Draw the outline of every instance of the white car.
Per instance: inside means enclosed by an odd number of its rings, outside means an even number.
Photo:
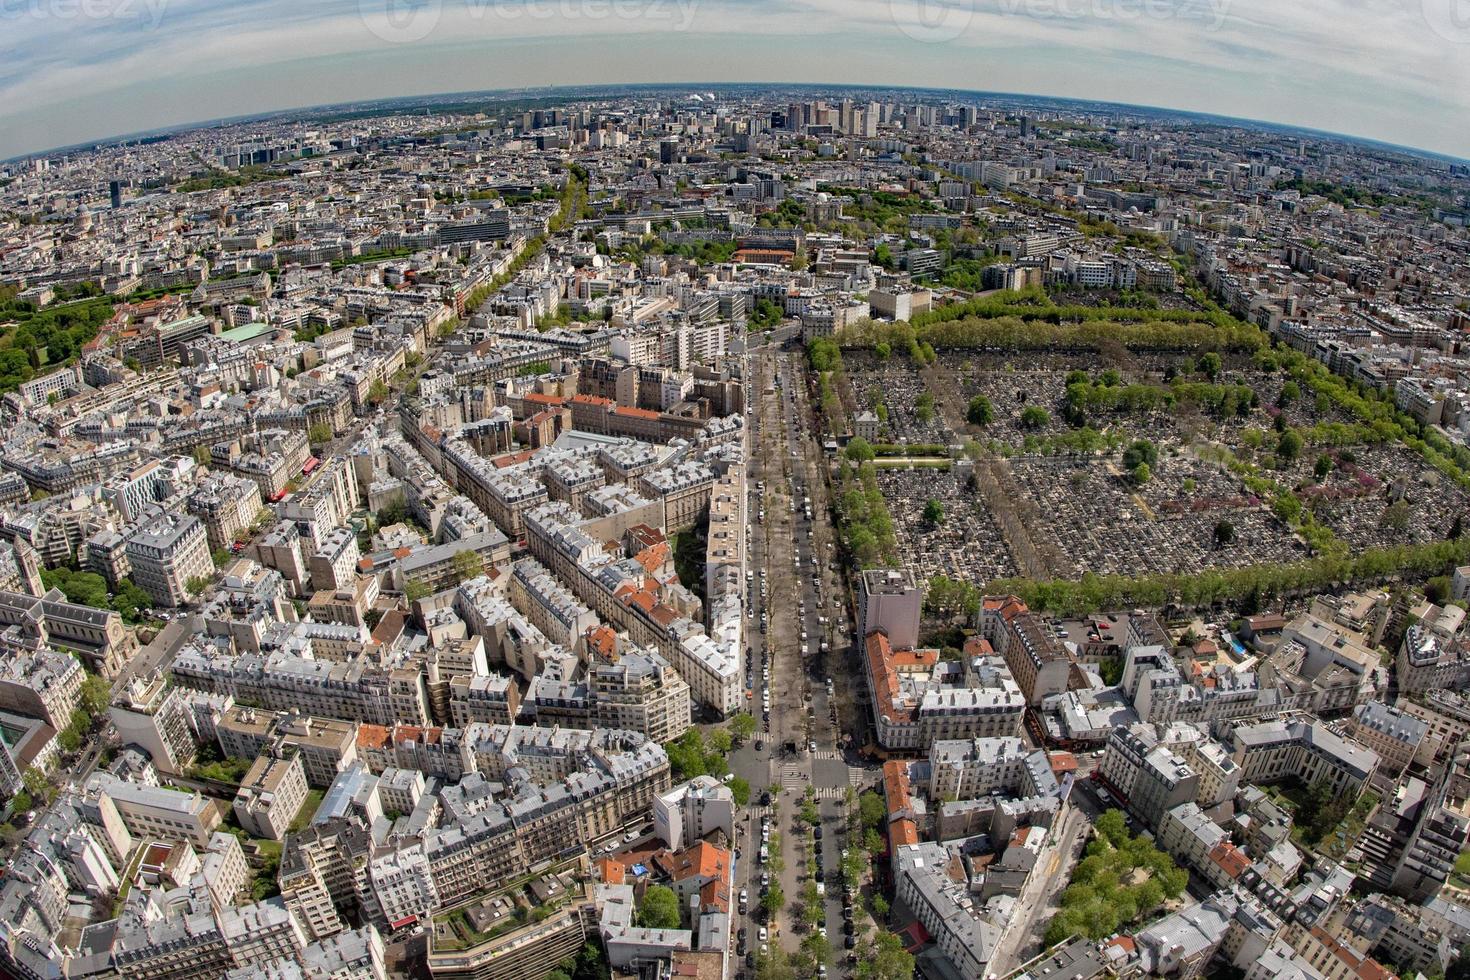
[[[760,942],[764,943],[768,941],[769,937],[768,927],[762,926],[759,930],[758,936]]]

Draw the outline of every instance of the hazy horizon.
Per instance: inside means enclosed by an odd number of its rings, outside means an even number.
[[[648,84],[850,85],[953,89],[1112,102],[1296,126],[1465,158],[1470,157],[1470,20],[1458,18],[1454,0],[1311,0],[1287,10],[1263,0],[919,0],[576,0],[320,0],[306,8],[276,0],[30,0],[1,6],[0,159],[143,132],[337,103],[531,87]]]

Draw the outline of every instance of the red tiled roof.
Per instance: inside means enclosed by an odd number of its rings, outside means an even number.
[[[910,785],[907,762],[900,760],[888,760],[883,767],[883,777],[886,800],[890,817],[898,813],[908,810],[911,805]]]
[[[1230,879],[1237,879],[1250,865],[1249,859],[1232,843],[1222,839],[1210,851],[1208,856]]]
[[[606,884],[614,885],[623,884],[625,880],[626,868],[621,862],[609,857],[599,858],[595,863],[601,881]]]
[[[383,726],[368,724],[359,724],[357,735],[357,744],[359,748],[367,748],[372,749],[385,747],[388,743],[390,736],[389,729]]]
[[[620,406],[613,409],[613,414],[626,417],[639,418],[650,420],[655,420],[659,418],[659,413],[651,410],[634,408],[625,406]]]

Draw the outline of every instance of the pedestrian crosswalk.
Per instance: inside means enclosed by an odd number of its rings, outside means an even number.
[[[818,787],[816,790],[816,798],[822,800],[838,800],[843,799],[846,791],[844,787]]]
[[[818,750],[812,753],[813,759],[826,760],[832,760],[834,761],[843,759],[841,752],[834,750]]]
[[[804,788],[810,781],[809,775],[803,771],[799,763],[790,762],[782,764],[780,782],[783,790]]]
[[[872,780],[872,772],[861,767],[849,767],[848,772],[850,785],[856,788],[868,785]]]

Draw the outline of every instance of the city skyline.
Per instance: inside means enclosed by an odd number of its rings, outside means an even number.
[[[411,980],[695,978],[702,980],[984,980],[1046,974],[1076,980],[1463,980],[1470,965],[1470,448],[1470,162],[1307,130],[1173,110],[946,89],[683,82],[397,97],[228,119],[0,163],[0,977],[28,980]]]
[[[209,0],[96,0],[82,8],[42,2],[0,12],[8,25],[0,83],[0,159],[221,118],[399,96],[556,85],[685,84],[859,84],[1008,92],[1037,97],[1078,98],[1212,114],[1308,128],[1462,157],[1470,150],[1470,61],[1462,57],[1470,35],[1447,0],[1410,0],[1405,6],[1325,0],[1288,13],[1254,0],[1191,0],[1074,4],[1053,0],[864,0],[858,3],[739,4],[722,0],[415,0],[387,11],[382,0],[333,0],[302,11],[268,0],[225,5]]]

